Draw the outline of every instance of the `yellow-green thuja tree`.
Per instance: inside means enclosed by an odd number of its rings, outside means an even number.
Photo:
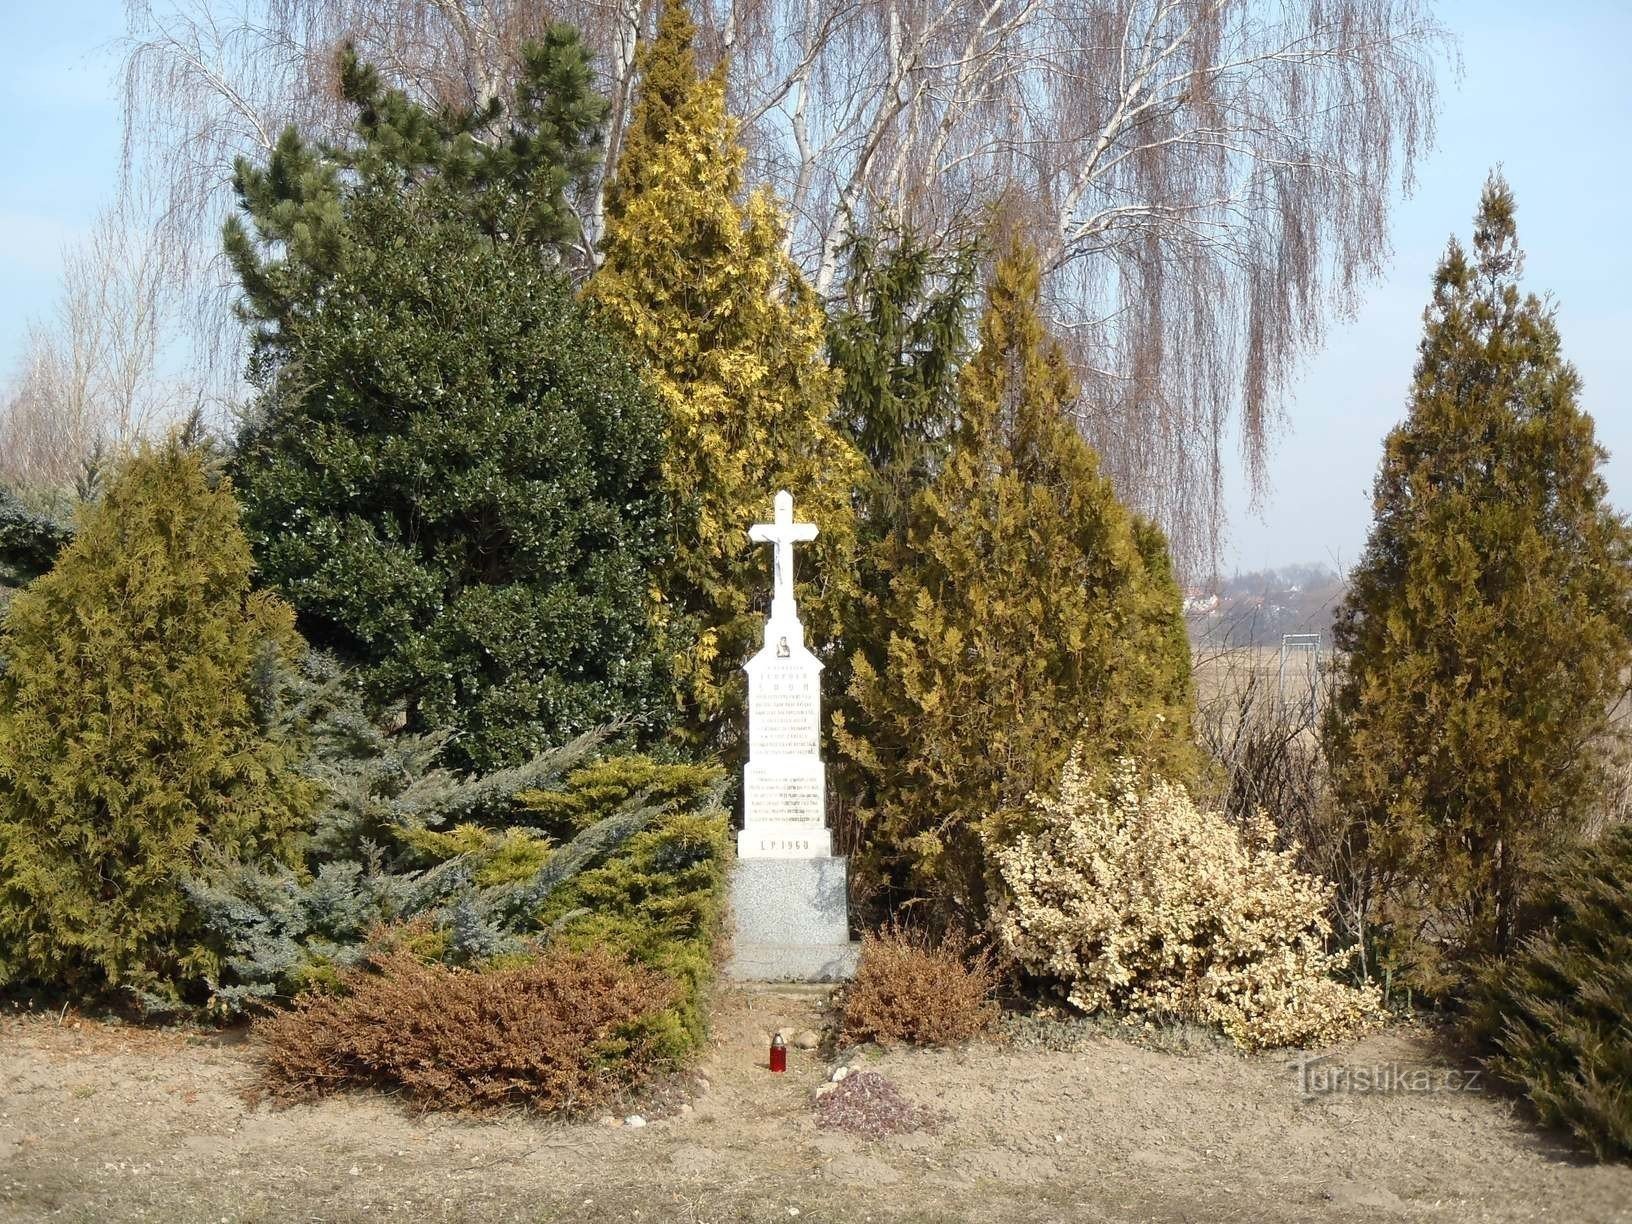
[[[1324,740],[1354,872],[1343,904],[1374,970],[1437,997],[1457,990],[1481,957],[1508,955],[1525,932],[1524,910],[1549,861],[1602,809],[1625,736],[1613,717],[1632,657],[1632,532],[1609,500],[1592,418],[1579,404],[1580,380],[1564,356],[1553,309],[1522,289],[1513,195],[1495,175],[1483,191],[1470,252],[1453,239],[1435,274],[1407,416],[1387,437],[1374,491],[1375,522],[1333,629],[1345,662],[1325,721]]]
[[[976,927],[985,917],[985,838],[1033,791],[1052,788],[1075,744],[1093,761],[1130,755],[1172,777],[1190,772],[1190,679],[1177,590],[1160,531],[1125,508],[1068,414],[1077,393],[1062,348],[1046,331],[1039,309],[1039,266],[1034,251],[1016,243],[996,267],[975,355],[961,374],[958,429],[945,467],[914,502],[887,609],[892,629],[883,669],[864,656],[854,659],[852,720],[837,737],[868,783],[859,817],[864,835],[856,866],[864,889],[926,900],[940,920]]]
[[[184,998],[219,969],[216,954],[187,898],[185,884],[215,858],[292,861],[295,839],[311,816],[317,794],[297,768],[294,750],[264,726],[259,677],[303,650],[289,606],[252,586],[253,560],[229,486],[211,481],[199,453],[174,443],[136,453],[118,472],[101,500],[81,512],[78,532],[50,570],[10,602],[0,643],[0,981],[43,983],[88,996],[113,988]]]
[[[700,75],[693,52],[694,25],[683,0],[669,0],[640,63],[641,81],[632,124],[607,195],[603,261],[586,291],[602,318],[646,364],[667,413],[668,439],[664,475],[675,518],[674,560],[657,576],[662,620],[676,669],[683,735],[694,744],[730,749],[740,730],[744,686],[740,669],[754,649],[769,588],[768,563],[747,540],[747,527],[768,515],[775,491],[791,490],[799,516],[819,524],[821,535],[800,557],[799,607],[817,648],[833,649],[844,606],[855,588],[852,493],[859,469],[855,451],[832,424],[838,381],[823,358],[824,320],[820,305],[784,251],[784,226],[776,205],[764,191],[745,195],[736,121],[726,112],[724,72]]]

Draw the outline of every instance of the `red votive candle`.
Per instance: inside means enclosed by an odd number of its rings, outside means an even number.
[[[769,1069],[775,1073],[782,1073],[786,1071],[787,1051],[786,1042],[779,1032],[772,1038],[769,1057]]]

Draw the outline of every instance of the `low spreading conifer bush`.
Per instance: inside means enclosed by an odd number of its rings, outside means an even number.
[[[1348,958],[1327,953],[1329,884],[1296,869],[1296,847],[1275,851],[1271,824],[1260,815],[1239,829],[1217,812],[1197,808],[1184,788],[1157,778],[1141,779],[1131,761],[1096,775],[1075,758],[1066,767],[1058,797],[1033,795],[1019,827],[991,848],[1001,886],[992,921],[1001,944],[1030,973],[1062,984],[1071,1003],[1087,1013],[1120,1012],[1151,1019],[1184,1019],[1217,1025],[1243,1049],[1328,1043],[1354,1033],[1380,1010],[1375,993],[1334,979]]]
[[[190,888],[190,898],[228,954],[211,1003],[221,1014],[258,1013],[296,997],[347,992],[358,968],[377,957],[368,932],[383,925],[412,928],[416,955],[451,968],[508,972],[538,959],[541,945],[564,950],[599,950],[652,971],[674,985],[668,1003],[632,1023],[630,1055],[657,1062],[681,1058],[703,1038],[705,990],[712,977],[729,859],[728,823],[719,768],[626,754],[592,760],[600,738],[583,737],[517,770],[461,779],[436,767],[440,736],[386,735],[335,684],[346,677],[319,660],[310,682],[291,683],[282,700],[296,708],[330,794],[308,848],[307,874],[245,866]],[[509,825],[491,826],[464,817],[494,807],[495,793],[514,796]]]
[[[999,1010],[992,997],[999,976],[990,951],[972,952],[968,942],[954,934],[938,940],[898,926],[864,934],[856,977],[844,992],[842,1035],[847,1044],[873,1041],[882,1045],[905,1044],[943,1046],[965,1041],[991,1028]]]
[[[1476,981],[1469,1009],[1469,1028],[1476,1042],[1489,1052],[1492,1072],[1525,1092],[1544,1122],[1568,1128],[1603,1160],[1632,1160],[1632,946],[1632,825],[1622,824],[1569,855],[1551,872],[1537,915],[1538,927],[1510,957],[1496,962]]]
[[[715,794],[720,771],[708,766],[657,763],[642,757],[614,757],[573,772],[559,791],[525,793],[519,798],[529,817],[560,822],[563,838],[599,811],[642,797],[671,807],[602,861],[577,875],[553,894],[537,920],[541,926],[561,925],[560,937],[568,946],[608,948],[669,975],[680,987],[675,1003],[653,1027],[662,1051],[677,1058],[702,1041],[704,996],[712,977],[724,905],[730,850],[728,819]]]
[[[603,949],[547,948],[527,964],[478,972],[423,959],[410,927],[378,942],[363,966],[346,972],[338,993],[312,993],[256,1026],[264,1089],[277,1100],[304,1101],[346,1088],[367,1087],[398,1092],[422,1107],[481,1112],[514,1105],[538,1112],[575,1111],[596,1106],[663,1065],[651,1022],[674,1003],[678,987],[659,970],[633,964]]]

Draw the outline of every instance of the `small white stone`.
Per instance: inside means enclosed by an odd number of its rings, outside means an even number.
[[[831,1082],[838,1083],[844,1080],[850,1073],[849,1066],[841,1066],[835,1068],[831,1075]]]
[[[797,1048],[803,1050],[812,1050],[818,1047],[820,1040],[818,1035],[815,1031],[807,1029],[800,1032],[793,1038],[791,1043]]]
[[[636,1114],[628,1116],[624,1121],[626,1126],[633,1128],[643,1127],[647,1125],[646,1121],[641,1115]]]
[[[360,1175],[361,1171],[359,1167],[354,1165],[349,1170],[349,1175],[355,1177]]]

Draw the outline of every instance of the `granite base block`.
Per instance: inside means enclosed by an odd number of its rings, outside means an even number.
[[[733,954],[726,973],[737,980],[835,980],[853,975],[856,955],[848,931],[847,861],[843,856],[800,859],[739,859],[732,872],[731,897],[734,925]]]
[[[734,944],[727,970],[729,979],[746,982],[838,982],[850,980],[855,974],[860,945],[852,942],[825,945],[744,943],[739,940]]]

